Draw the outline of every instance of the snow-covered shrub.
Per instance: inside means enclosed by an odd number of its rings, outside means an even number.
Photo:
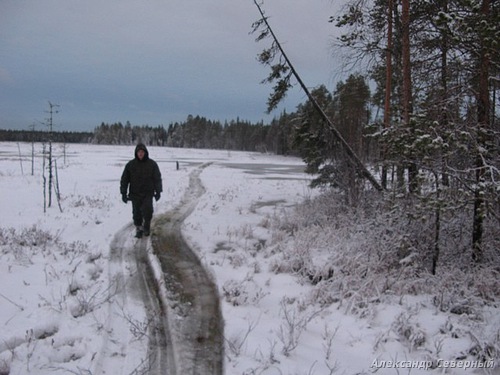
[[[418,323],[412,322],[412,315],[406,312],[402,312],[396,319],[393,323],[392,328],[395,333],[400,337],[400,341],[407,344],[410,350],[416,349],[424,345],[426,341],[426,337],[424,331],[419,327]]]
[[[248,277],[243,280],[239,281],[235,280],[230,280],[226,281],[222,287],[222,295],[226,301],[234,306],[251,305],[257,305],[261,299],[265,297],[267,293],[261,288],[249,277]]]
[[[229,254],[227,257],[229,261],[229,262],[234,268],[238,268],[241,267],[246,264],[246,257],[244,254],[238,253],[232,253],[234,254]]]
[[[283,297],[280,303],[280,314],[282,318],[282,322],[277,333],[278,338],[282,344],[282,355],[289,356],[294,349],[298,346],[300,337],[306,329],[308,324],[318,313],[318,311],[312,311],[301,306],[296,300]]]
[[[249,321],[245,332],[242,331],[226,340],[227,347],[232,354],[236,357],[240,355],[245,344],[251,332],[257,327],[258,321]]]
[[[272,257],[271,268],[275,273],[285,272],[298,275],[303,281],[316,285],[314,292],[319,303],[345,302],[348,309],[359,312],[371,301],[379,300],[383,295],[415,295],[424,293],[436,296],[436,302],[444,311],[460,303],[459,299],[474,304],[497,300],[500,295],[500,281],[498,263],[485,264],[479,271],[463,265],[470,264],[470,229],[464,230],[464,225],[470,217],[460,204],[442,209],[439,218],[429,204],[413,198],[366,196],[355,206],[346,206],[340,195],[332,191],[307,201],[295,210],[273,216],[271,228],[273,240],[267,251]],[[433,257],[437,245],[439,250],[436,274],[432,274]],[[498,242],[489,235],[487,246],[491,247]],[[440,218],[440,226],[436,226],[436,219]],[[492,234],[500,230],[491,229]]]
[[[71,196],[72,201],[70,205],[75,208],[86,207],[94,209],[108,209],[111,205],[110,201],[108,196],[87,196],[89,195],[83,196],[80,195],[76,196]]]
[[[317,226],[311,226],[297,229],[293,237],[294,241],[287,241],[284,248],[278,251],[272,248],[268,251],[279,255],[270,261],[270,270],[275,273],[292,273],[300,276],[312,284],[316,284],[332,277],[334,270],[330,267],[328,259],[328,250],[329,244],[330,236],[325,235],[324,228]]]
[[[469,355],[476,360],[482,363],[485,363],[489,361],[493,363],[498,362],[500,358],[500,347],[498,342],[494,343],[482,342],[475,338],[476,344],[471,347],[468,352]]]
[[[15,262],[21,265],[31,265],[35,255],[40,255],[44,257],[50,256],[51,246],[48,245],[58,244],[57,237],[48,232],[38,228],[36,225],[19,231],[13,228],[0,229],[0,245],[2,254],[6,254],[9,258],[12,257]]]
[[[113,293],[110,293],[110,287],[103,287],[102,283],[96,283],[94,284],[85,284],[72,296],[68,300],[68,305],[71,315],[76,318],[87,314],[93,311],[98,307],[106,303],[113,297]]]
[[[390,302],[400,312],[392,318],[392,325],[376,342],[374,347],[377,351],[385,343],[401,342],[417,356],[424,355],[434,364],[441,358],[465,358],[484,362],[500,360],[500,330],[494,333],[482,331],[481,327],[492,319],[486,311],[496,311],[500,295],[500,227],[493,217],[486,218],[483,242],[486,262],[477,267],[473,265],[471,255],[471,208],[459,197],[446,197],[445,205],[437,206],[435,201],[403,196],[365,196],[354,206],[346,206],[342,198],[332,190],[289,210],[270,216],[266,226],[271,232],[271,240],[263,252],[273,273],[293,273],[302,284],[311,284],[310,291],[304,301],[309,306],[325,307],[334,304],[346,312],[371,321],[377,321],[381,307]],[[292,351],[299,340],[297,336],[300,331],[299,317],[288,305],[286,311],[282,305],[281,313],[283,323],[277,335],[282,345],[282,354],[286,355]],[[418,298],[426,309],[435,305],[437,316],[449,316],[448,323],[435,332],[410,308],[400,302],[408,298]],[[477,340],[471,336],[477,333]]]

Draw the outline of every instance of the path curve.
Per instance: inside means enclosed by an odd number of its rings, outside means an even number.
[[[217,288],[197,256],[182,237],[181,228],[184,221],[194,209],[204,190],[199,175],[210,164],[203,164],[194,169],[189,176],[189,186],[177,207],[163,214],[157,214],[153,220],[151,237],[133,238],[134,226],[130,223],[116,233],[110,245],[109,264],[109,288],[110,300],[106,321],[103,325],[103,348],[93,362],[92,373],[102,375],[106,374],[127,375],[133,373],[153,375],[223,375],[223,325]],[[127,315],[138,305],[144,308],[146,329],[142,336],[147,338],[147,349],[141,345],[139,350],[147,355],[142,360],[133,352],[139,344],[136,335],[130,333],[133,323]]]
[[[161,215],[157,215],[154,221],[151,239],[154,253],[159,261],[167,292],[168,306],[168,322],[172,344],[174,348],[176,375],[214,375],[223,374],[223,358],[224,354],[223,331],[223,323],[217,288],[212,278],[207,272],[196,255],[183,238],[181,228],[184,221],[192,212],[205,190],[199,177],[202,171],[211,164],[207,163],[197,167],[190,175],[189,186],[178,206],[173,210]]]

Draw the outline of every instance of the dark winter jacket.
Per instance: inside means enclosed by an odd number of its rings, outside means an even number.
[[[135,149],[134,158],[127,163],[121,176],[120,189],[120,193],[123,195],[129,195],[130,199],[142,198],[146,196],[154,196],[154,195],[162,192],[162,180],[159,168],[156,162],[149,158],[148,150],[144,144],[138,144]],[[143,160],[138,159],[137,152],[142,149],[145,153]]]

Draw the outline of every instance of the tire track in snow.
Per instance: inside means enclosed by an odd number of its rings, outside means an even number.
[[[137,240],[132,237],[134,226],[129,224],[116,233],[110,245],[109,274],[109,291],[111,300],[108,306],[108,316],[103,328],[103,347],[93,364],[92,373],[99,374],[128,375],[132,373],[156,375],[162,375],[171,373],[169,366],[174,367],[172,347],[169,343],[168,327],[166,313],[162,303],[158,296],[158,284],[153,272],[148,253],[148,239]],[[137,355],[135,346],[139,345],[138,340],[131,331],[136,323],[144,332],[134,334],[143,334],[147,337],[148,343],[145,358],[141,360]],[[137,308],[138,300],[144,306],[145,322],[136,321],[132,314]]]
[[[171,374],[175,368],[175,364],[173,354],[173,348],[170,339],[167,314],[159,289],[160,283],[156,280],[151,259],[148,253],[152,249],[148,248],[148,242],[147,237],[137,241],[135,248],[135,257],[138,270],[138,284],[144,305],[146,309],[148,326],[148,353],[147,357],[149,364],[149,375],[158,375]]]
[[[189,186],[180,203],[175,209],[162,215],[158,215],[154,223],[152,238],[154,253],[159,259],[167,293],[170,335],[174,349],[176,368],[175,375],[214,375],[223,374],[223,325],[217,288],[210,276],[204,268],[199,259],[183,238],[181,228],[184,221],[192,212],[205,190],[199,177],[200,173],[210,164],[203,164],[190,174]]]
[[[121,329],[119,322],[117,318],[122,312],[128,298],[126,288],[127,268],[124,262],[124,255],[128,231],[132,227],[129,225],[116,233],[110,245],[109,261],[108,265],[109,287],[109,292],[110,302],[108,306],[107,318],[103,326],[103,339],[102,348],[92,366],[92,373],[101,374],[106,374],[112,368],[118,374],[123,374],[126,362],[122,361],[109,360],[114,357],[126,355],[123,350],[123,346],[117,344],[115,333]]]

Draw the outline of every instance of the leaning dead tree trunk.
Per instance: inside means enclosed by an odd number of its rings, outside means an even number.
[[[256,40],[259,41],[271,35],[274,42],[272,47],[263,51],[259,57],[261,63],[270,65],[276,55],[279,54],[284,62],[281,61],[277,64],[271,66],[272,71],[268,78],[262,82],[268,82],[277,81],[274,92],[268,101],[268,112],[275,108],[280,101],[284,98],[287,90],[291,87],[290,80],[292,76],[296,79],[315,109],[327,124],[329,129],[341,145],[350,163],[359,175],[367,179],[376,190],[383,191],[382,187],[368,169],[364,165],[356,154],[345,140],[313,96],[311,94],[292,64],[282,47],[268,22],[267,18],[257,0],[253,0],[262,18],[253,24],[253,33],[264,26]]]

